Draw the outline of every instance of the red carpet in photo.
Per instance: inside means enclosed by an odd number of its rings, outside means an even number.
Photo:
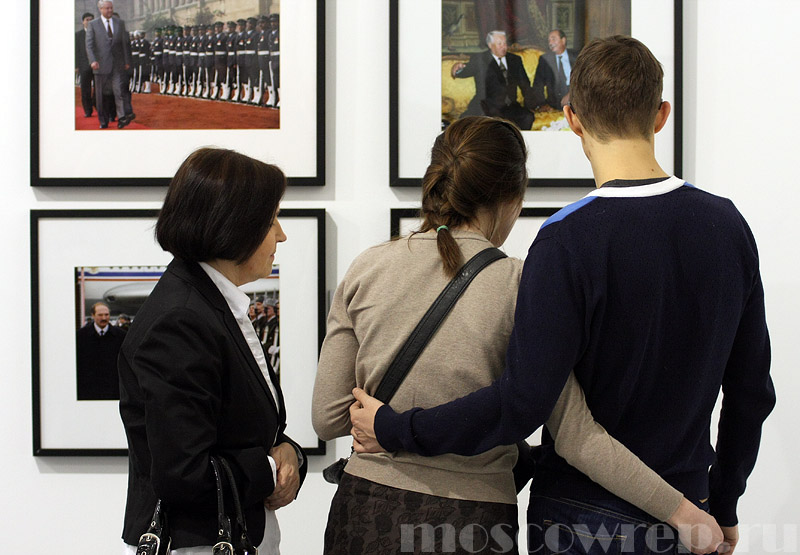
[[[149,94],[132,94],[132,105],[136,118],[125,129],[119,130],[116,122],[110,122],[107,130],[122,131],[148,129],[173,130],[182,129],[276,129],[280,127],[280,110],[276,109],[211,100],[162,95],[154,92]],[[85,118],[81,103],[80,88],[75,88],[75,130],[100,130],[96,110],[90,118]]]

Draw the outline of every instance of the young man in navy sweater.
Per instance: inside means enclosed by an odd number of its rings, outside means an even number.
[[[663,70],[646,46],[628,37],[612,37],[587,44],[572,70],[571,103],[563,109],[591,164],[598,189],[552,216],[539,231],[525,262],[504,375],[491,386],[440,407],[397,414],[357,389],[352,412],[356,452],[405,450],[431,455],[450,453],[472,455],[526,438],[547,419],[571,370],[575,371],[596,420],[694,504],[708,509],[722,527],[725,537],[719,551],[731,550],[738,538],[736,507],[758,454],[762,424],[774,405],[775,393],[769,373],[770,348],[756,245],[747,223],[729,200],[708,194],[663,171],[654,157],[654,135],[665,125],[671,105],[661,100]],[[605,547],[622,526],[653,520],[578,472],[556,454],[547,429],[532,485],[529,513],[529,550],[538,553],[543,546],[558,553],[582,553]],[[676,552],[677,538],[668,550],[662,541],[671,529],[649,532],[637,529],[622,551],[639,553],[659,542],[654,552]],[[715,453],[710,443],[711,415],[721,387],[724,394]],[[681,540],[696,552],[716,548],[720,539],[693,540],[682,532]]]

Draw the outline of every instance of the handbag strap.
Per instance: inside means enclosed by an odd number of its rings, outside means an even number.
[[[232,536],[230,519],[225,512],[223,486],[222,481],[222,476],[220,468],[220,463],[215,456],[210,456],[210,462],[215,476],[218,518],[218,534],[217,541],[212,550],[212,553],[219,554],[233,555],[234,551],[232,543]]]
[[[171,540],[168,530],[166,515],[161,502],[160,498],[157,502],[151,522],[147,532],[141,535],[137,546],[136,555],[164,555],[170,552]],[[162,539],[166,542],[162,545]]]
[[[232,470],[228,462],[225,458],[220,458],[220,462],[230,486],[236,517],[237,523],[239,527],[241,545],[243,550],[241,555],[257,554],[257,548],[252,544],[247,531],[246,521],[242,509],[238,489],[235,482]]]
[[[497,248],[491,247],[479,252],[463,265],[457,274],[443,290],[414,329],[405,343],[393,360],[375,392],[375,398],[387,404],[392,398],[431,338],[467,287],[479,272],[493,262],[507,256]]]

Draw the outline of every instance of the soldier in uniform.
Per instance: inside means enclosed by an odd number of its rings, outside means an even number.
[[[255,102],[261,106],[264,94],[270,89],[269,98],[273,98],[270,75],[270,54],[268,36],[268,26],[269,22],[268,17],[262,15],[259,19],[258,27],[257,54],[259,76],[257,81],[258,85],[256,89]]]
[[[140,37],[138,31],[131,31],[129,35],[131,58],[132,63],[128,71],[128,78],[126,82],[129,91],[135,91],[139,76],[140,69],[139,64],[139,59]]]
[[[145,31],[140,31],[139,65],[140,69],[140,76],[139,81],[136,86],[136,92],[141,92],[147,94],[151,92],[150,76],[151,76],[150,62],[151,58],[151,43],[147,40]]]
[[[180,32],[180,26],[170,26],[170,35],[167,44],[167,52],[170,77],[169,79],[170,85],[168,90],[168,94],[176,94],[177,85],[179,80],[178,76],[180,68],[177,64],[177,55],[176,48],[178,41],[178,35]]]
[[[205,68],[205,88],[202,97],[207,99],[210,98],[214,81],[215,47],[216,40],[215,38],[213,25],[206,25],[206,33],[203,44],[205,51],[205,56],[204,60]]]
[[[175,75],[173,95],[181,95],[185,83],[184,72],[184,52],[185,32],[182,26],[177,26],[176,31],[176,35],[174,43],[175,57]]]
[[[232,92],[236,89],[236,46],[238,35],[236,32],[236,23],[233,21],[227,21],[226,45],[227,59],[227,70],[225,84],[223,85],[222,100],[230,100],[232,96]]]
[[[189,91],[193,82],[194,64],[196,60],[196,56],[192,58],[192,46],[193,42],[192,31],[192,27],[188,25],[183,27],[183,34],[182,49],[183,55],[182,80],[183,84],[180,93],[183,96],[189,95]]]
[[[246,23],[247,36],[246,41],[246,61],[248,72],[248,88],[244,102],[249,103],[256,103],[257,99],[252,98],[258,85],[258,77],[259,71],[256,47],[258,37],[256,29],[257,21],[256,17],[249,17]]]
[[[171,93],[170,89],[172,81],[172,73],[173,69],[171,63],[170,50],[172,47],[174,29],[172,25],[168,25],[164,31],[163,51],[162,55],[163,77],[163,90],[164,94],[169,94]],[[174,61],[174,56],[172,58]]]
[[[214,74],[213,87],[211,95],[211,99],[217,99],[221,93],[221,89],[227,77],[227,37],[223,30],[224,25],[221,21],[217,21],[214,25],[215,34],[214,35]]]
[[[162,29],[157,27],[154,31],[155,35],[151,45],[151,55],[150,59],[151,69],[151,74],[150,81],[154,81],[159,83],[159,89],[162,94],[164,89],[162,80],[163,72],[163,44]]]
[[[246,30],[246,21],[240,18],[237,22],[237,38],[236,51],[237,73],[237,93],[234,101],[241,102],[246,94],[246,85],[248,81],[248,73],[246,55],[246,41],[247,37]]]
[[[275,92],[275,104],[268,104],[280,108],[280,63],[279,40],[279,14],[274,13],[269,16],[270,22],[270,26],[269,39],[271,56],[270,57],[270,63],[272,87]]]

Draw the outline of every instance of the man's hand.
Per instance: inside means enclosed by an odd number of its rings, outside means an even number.
[[[91,68],[94,70],[99,70],[100,66],[99,62],[95,62],[97,61],[91,63]]]
[[[456,78],[456,74],[466,66],[467,65],[461,62],[456,62],[451,68],[451,76],[452,78]]]
[[[723,541],[723,532],[713,517],[684,498],[679,507],[667,522],[669,524],[678,530],[680,542],[693,553],[701,555],[715,552]]]
[[[130,65],[128,64],[124,64],[123,67],[123,69],[127,71],[128,70],[130,69]]]
[[[356,453],[377,453],[385,451],[382,446],[378,443],[374,429],[374,422],[377,410],[385,404],[370,396],[361,389],[356,388],[351,391],[356,400],[350,407],[350,415],[352,427],[351,434],[354,440],[352,445]]]
[[[271,510],[276,510],[291,503],[295,498],[300,485],[299,465],[296,452],[293,446],[289,442],[285,442],[273,447],[268,454],[276,461],[277,481],[274,491],[264,502],[265,506]]]
[[[719,553],[724,553],[730,555],[732,555],[739,540],[739,536],[738,525],[729,527],[725,526],[721,527],[724,537],[723,543],[718,548]]]

